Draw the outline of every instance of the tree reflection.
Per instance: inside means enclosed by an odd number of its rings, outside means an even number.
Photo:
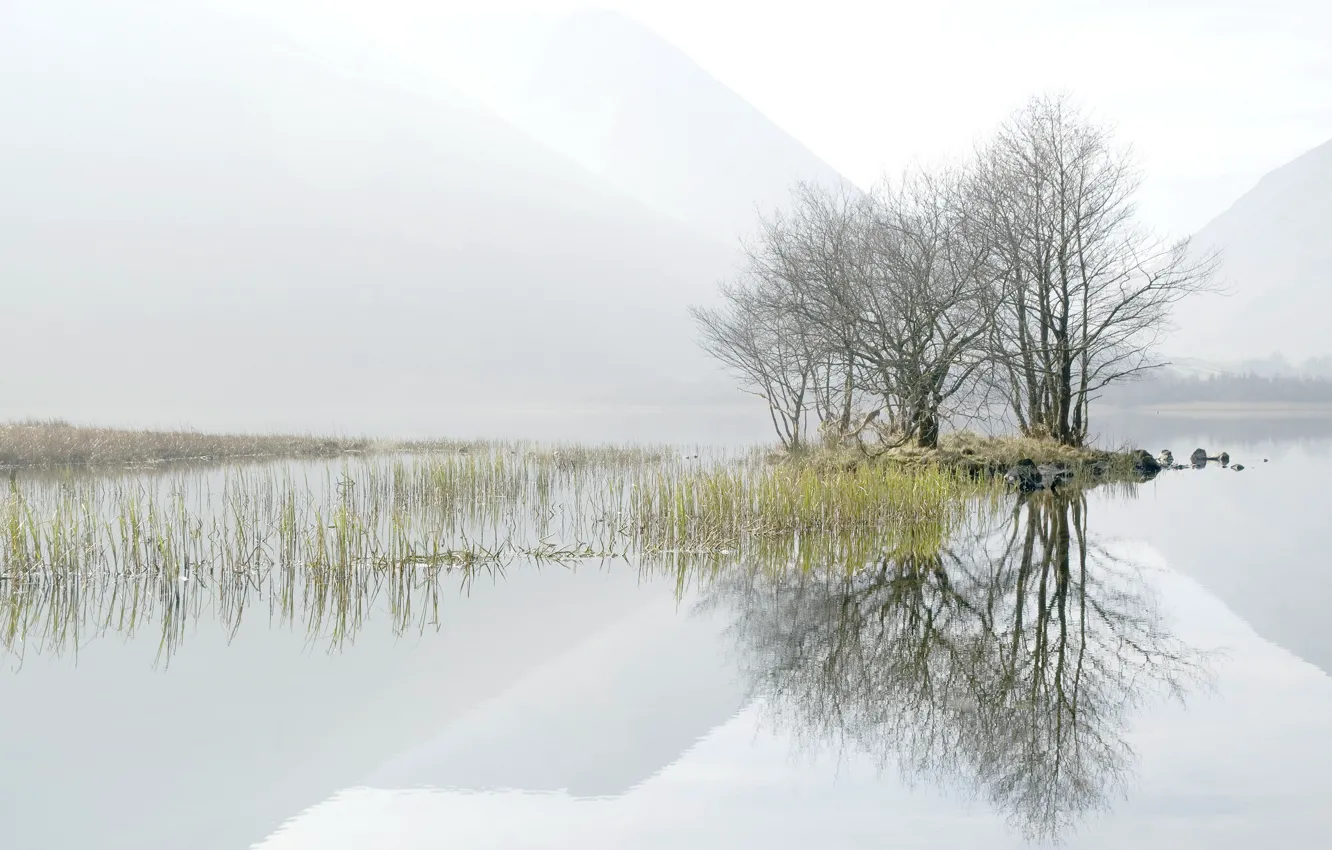
[[[1130,774],[1133,754],[1125,739],[1131,709],[1146,698],[1183,695],[1187,686],[1205,677],[1205,655],[1181,643],[1166,630],[1140,568],[1112,556],[1088,537],[1086,496],[1035,494],[997,522],[982,518],[951,547],[932,556],[886,557],[866,571],[825,570],[783,575],[758,569],[720,576],[707,603],[735,608],[734,627],[751,685],[776,720],[814,748],[828,744],[869,753],[883,765],[895,762],[908,777],[947,783],[986,798],[1031,839],[1058,839],[1090,811],[1104,807]]]

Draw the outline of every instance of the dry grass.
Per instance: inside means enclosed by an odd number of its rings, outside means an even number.
[[[208,434],[190,430],[158,431],[77,426],[61,421],[25,421],[0,424],[0,468],[86,467],[125,467],[195,461],[204,462],[285,458],[321,458],[376,451],[463,451],[482,447],[483,443],[463,441],[379,441],[358,437],[337,437],[305,435]]]
[[[541,444],[528,442],[454,439],[390,440],[361,437],[284,434],[212,434],[189,430],[165,431],[78,426],[63,421],[28,421],[0,423],[0,469],[27,469],[74,467],[97,468],[126,468],[182,463],[218,463],[242,460],[315,459],[349,455],[385,453],[445,453],[489,457],[493,455],[522,456],[565,470],[590,470],[663,463],[679,457],[679,450],[669,446],[594,446],[561,443]]]
[[[937,449],[924,449],[914,446],[896,447],[876,456],[869,456],[856,446],[821,447],[802,454],[796,459],[799,464],[819,470],[853,469],[865,465],[884,465],[910,468],[937,467],[973,473],[1002,474],[1024,458],[1039,464],[1063,465],[1073,470],[1088,471],[1095,465],[1111,476],[1131,474],[1133,463],[1130,453],[1124,450],[1109,451],[1092,447],[1071,447],[1054,441],[1016,436],[987,436],[968,431],[960,431],[942,435]]]

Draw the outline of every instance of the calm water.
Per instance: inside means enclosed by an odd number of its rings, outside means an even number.
[[[941,558],[834,577],[723,570],[708,581],[686,581],[628,560],[538,565],[520,558],[463,582],[443,573],[436,605],[415,604],[408,618],[381,594],[340,634],[272,615],[273,598],[255,590],[245,618],[201,595],[165,649],[161,627],[89,629],[59,644],[34,634],[0,659],[0,815],[7,848],[381,848],[1026,847],[1058,841],[1069,847],[1323,848],[1332,832],[1332,678],[1327,499],[1320,487],[1332,474],[1332,437],[1272,428],[1144,422],[1116,426],[1153,449],[1225,448],[1249,469],[1173,472],[1130,493],[1101,489],[1071,503],[1037,499],[968,527]]]

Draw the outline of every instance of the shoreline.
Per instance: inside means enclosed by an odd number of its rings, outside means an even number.
[[[1098,412],[1104,415],[1125,415],[1146,417],[1162,415],[1178,418],[1197,418],[1254,419],[1287,418],[1297,419],[1312,418],[1332,418],[1332,404],[1308,404],[1277,402],[1267,403],[1192,402],[1149,406],[1101,408]]]
[[[483,451],[492,448],[538,442],[501,439],[394,439],[306,434],[236,434],[82,426],[60,421],[0,422],[0,470],[105,469],[149,469],[172,465],[208,465],[285,460],[324,460],[357,455]],[[779,449],[769,453],[770,459],[829,473],[865,466],[892,466],[906,471],[930,467],[967,473],[973,479],[985,477],[1001,478],[1025,460],[1039,467],[1068,471],[1078,478],[1097,481],[1138,478],[1156,473],[1154,452],[1123,446],[1113,449],[1067,446],[1054,441],[1010,435],[985,436],[968,430],[941,434],[939,447],[930,450],[908,445],[866,454],[859,446],[811,446],[793,455]],[[586,447],[622,447],[630,444],[586,443]]]
[[[0,470],[81,469],[89,470],[151,468],[174,464],[206,464],[279,460],[314,460],[379,453],[456,451],[474,449],[482,440],[387,440],[363,437],[287,434],[212,433],[184,430],[160,430],[82,426],[60,421],[20,421],[0,423]]]
[[[941,434],[939,447],[933,449],[905,446],[889,449],[878,455],[867,454],[854,447],[814,447],[795,455],[777,453],[782,461],[823,471],[853,470],[863,466],[893,467],[908,472],[933,468],[960,473],[973,480],[984,478],[995,480],[1015,477],[1014,481],[1028,482],[1030,473],[1021,471],[1022,466],[1040,472],[1035,481],[1056,479],[1063,483],[1090,484],[1117,481],[1148,481],[1163,469],[1152,452],[1136,448],[1104,449],[1093,446],[1067,446],[1052,440],[1043,440],[1012,435],[984,436],[968,431]]]

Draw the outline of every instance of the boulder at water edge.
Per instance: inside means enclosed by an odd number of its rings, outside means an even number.
[[[1042,475],[1036,464],[1030,458],[1023,458],[1004,475],[1006,482],[1024,492],[1030,492],[1042,488]]]
[[[1132,453],[1133,464],[1135,471],[1142,475],[1150,477],[1159,473],[1162,468],[1162,464],[1146,450],[1138,449]]]

